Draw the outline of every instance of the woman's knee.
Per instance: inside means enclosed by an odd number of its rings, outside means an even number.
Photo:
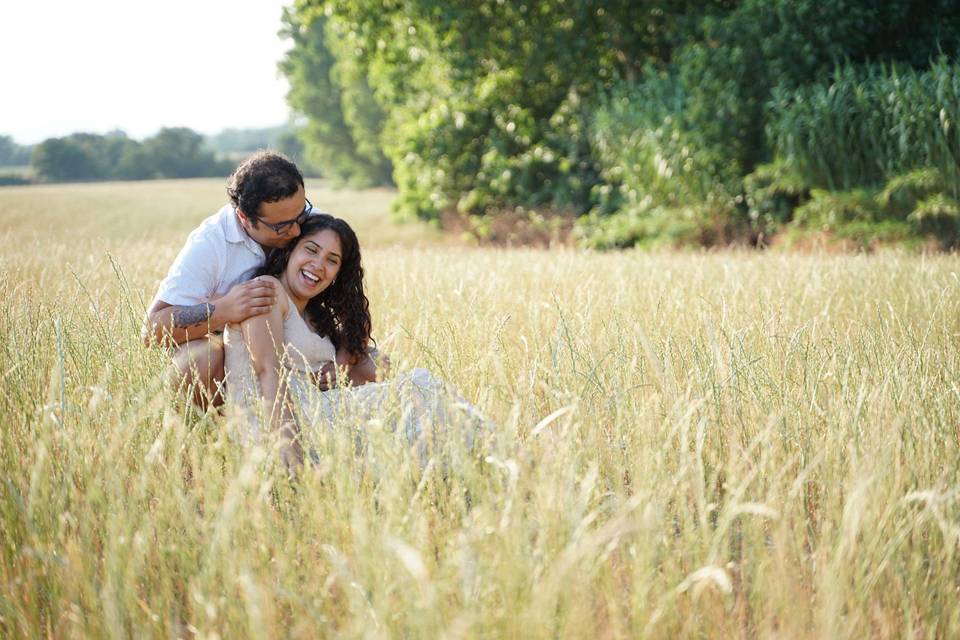
[[[349,368],[349,375],[351,383],[355,386],[377,381],[377,369],[376,364],[369,356],[365,356]]]
[[[217,336],[211,336],[204,339],[191,341],[181,346],[173,359],[174,368],[171,374],[171,385],[181,388],[200,387],[213,399],[224,378],[224,350],[222,340]]]

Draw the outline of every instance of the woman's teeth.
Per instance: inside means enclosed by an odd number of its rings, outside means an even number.
[[[301,275],[306,279],[314,284],[318,283],[320,280],[320,278],[301,269]]]

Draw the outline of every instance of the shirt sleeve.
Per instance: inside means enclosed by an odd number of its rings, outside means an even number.
[[[197,228],[190,236],[171,266],[167,275],[161,283],[154,300],[163,302],[173,306],[188,306],[206,302],[216,293],[220,276],[220,267],[225,255],[225,248],[219,245],[214,238]]]

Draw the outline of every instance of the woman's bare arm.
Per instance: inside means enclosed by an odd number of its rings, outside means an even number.
[[[282,454],[289,465],[289,457],[293,455],[295,464],[303,461],[297,440],[297,429],[290,406],[284,377],[281,371],[281,356],[283,352],[283,321],[286,314],[290,312],[286,296],[280,296],[268,313],[251,317],[240,323],[242,334],[250,355],[253,368],[258,382],[272,430],[280,436],[284,443],[284,450]]]

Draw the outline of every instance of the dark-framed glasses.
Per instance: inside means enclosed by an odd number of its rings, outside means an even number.
[[[269,223],[261,221],[266,226],[278,234],[282,234],[294,224],[301,225],[305,223],[311,212],[313,207],[309,199],[305,199],[305,208],[294,219],[283,221],[276,223]]]

